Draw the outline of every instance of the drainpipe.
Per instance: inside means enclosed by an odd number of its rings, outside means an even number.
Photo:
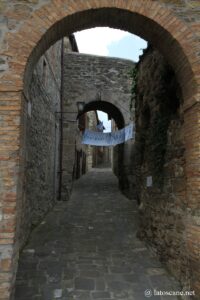
[[[59,187],[58,200],[61,200],[62,196],[62,185],[63,167],[63,86],[64,68],[64,37],[61,42],[61,77],[60,96],[60,134],[60,154],[59,173]]]

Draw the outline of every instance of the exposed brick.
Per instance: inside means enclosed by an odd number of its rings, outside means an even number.
[[[1,268],[3,272],[5,272],[10,271],[11,267],[11,263],[12,265],[11,260],[12,259],[6,258],[8,259],[2,259],[1,262]],[[0,242],[1,244],[1,239]]]
[[[15,1],[3,1],[0,5],[1,15],[9,18],[0,24],[2,34],[0,35],[1,47],[1,53],[7,57],[8,61],[8,68],[1,74],[0,91],[0,100],[5,101],[4,108],[0,110],[1,116],[14,114],[19,117],[22,110],[20,104],[9,105],[8,92],[19,92],[17,97],[21,97],[20,91],[23,89],[24,77],[26,84],[29,74],[24,76],[24,70],[29,57],[29,63],[34,64],[40,56],[56,38],[58,21],[69,14],[85,11],[85,15],[81,14],[73,16],[73,20],[69,22],[67,17],[62,27],[74,29],[76,24],[87,24],[90,26],[96,25],[96,19],[94,14],[88,21],[88,14],[91,8],[109,7],[118,8],[124,8],[128,11],[136,13],[132,19],[136,21],[133,28],[127,23],[130,18],[124,18],[123,23],[120,18],[116,19],[117,15],[115,10],[114,16],[111,11],[109,16],[104,9],[98,25],[105,24],[115,27],[116,26],[135,30],[148,39],[152,44],[156,44],[159,50],[164,53],[168,61],[173,67],[175,71],[182,90],[184,100],[185,112],[185,124],[184,128],[186,143],[186,153],[187,201],[189,208],[193,209],[193,213],[199,206],[199,182],[197,179],[199,175],[199,166],[196,167],[194,172],[190,163],[198,163],[199,159],[199,155],[198,136],[197,129],[200,131],[198,120],[200,118],[196,108],[192,106],[199,100],[200,80],[199,53],[199,17],[198,13],[199,1],[191,1],[185,0],[181,1],[159,0],[155,1],[147,0],[142,1],[134,0],[103,0],[99,1],[95,0],[86,1],[54,0],[38,0],[26,1],[20,0],[15,3]],[[19,158],[19,152],[18,139],[11,141],[13,139],[8,138],[7,145],[1,147],[0,154],[2,161],[9,162],[13,155]],[[5,193],[11,193],[17,188],[9,178],[15,177],[15,182],[18,174],[14,169],[6,173],[4,166],[2,169],[3,190],[1,194],[5,200]],[[17,135],[22,127],[15,127],[20,125],[19,120],[15,122],[10,119],[3,118],[1,124],[3,131],[13,130]],[[8,286],[0,286],[0,299],[9,299],[10,290]],[[200,294],[200,274],[195,270],[194,277],[194,286]],[[46,43],[43,38],[41,43],[38,44],[37,51],[32,51],[36,44],[46,32]],[[15,196],[6,196],[8,201],[15,201]],[[5,136],[0,136],[2,145],[5,141]],[[48,30],[55,22],[56,24],[53,30]],[[31,40],[31,31],[33,31],[33,40]],[[11,113],[11,107],[16,111]],[[142,18],[137,18],[138,13]],[[148,23],[151,19],[155,22]],[[162,42],[160,35],[162,30]],[[4,182],[4,176],[6,176],[5,185]],[[10,230],[10,226],[5,230]],[[144,18],[145,15],[148,19]]]

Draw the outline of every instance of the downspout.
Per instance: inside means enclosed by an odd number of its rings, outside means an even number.
[[[63,87],[64,69],[64,37],[61,42],[61,77],[60,96],[60,161],[59,166],[60,164],[59,171],[59,189],[58,200],[61,200],[62,196],[62,186],[63,168]]]

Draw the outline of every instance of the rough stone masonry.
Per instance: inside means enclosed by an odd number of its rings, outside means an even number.
[[[1,0],[0,5],[1,16],[0,21],[0,98],[1,108],[0,113],[1,117],[0,122],[1,127],[0,146],[1,171],[0,178],[1,197],[0,216],[0,248],[1,256],[0,275],[0,297],[5,300],[9,299],[14,286],[19,248],[19,222],[22,211],[21,206],[24,199],[24,185],[25,181],[24,156],[26,152],[24,147],[24,140],[25,134],[22,116],[27,114],[22,91],[27,91],[33,69],[40,56],[55,42],[64,36],[81,29],[97,26],[109,26],[124,29],[144,37],[162,53],[167,61],[172,66],[181,89],[183,100],[183,112],[184,122],[183,129],[185,149],[185,166],[186,188],[184,199],[186,216],[184,231],[186,250],[190,267],[191,285],[200,295],[200,277],[198,273],[200,268],[199,254],[200,230],[199,222],[200,190],[200,150],[199,146],[200,134],[200,108],[199,104],[200,86],[200,50],[199,39],[200,33],[199,10],[199,0],[155,0],[145,0],[141,1],[135,0],[98,0],[79,1],[71,0],[55,0],[13,1]]]
[[[72,52],[70,53],[65,53],[64,60],[64,77],[63,84],[64,88],[63,92],[64,102],[63,109],[66,113],[66,119],[76,119],[77,115],[77,102],[84,102],[85,105],[95,103],[97,109],[104,109],[104,102],[111,104],[121,113],[125,125],[127,125],[134,121],[134,112],[130,112],[131,92],[131,78],[130,73],[135,64],[132,61],[123,59],[97,56],[83,54]],[[76,124],[67,122],[63,126],[64,137],[63,146],[63,177],[62,196],[64,200],[69,194],[68,190],[71,190],[72,176],[74,166],[75,154],[74,150],[76,131]],[[130,163],[131,148],[133,142],[129,140],[123,147],[119,146],[115,146],[113,161],[114,165],[113,167],[120,180],[120,182],[124,180],[122,174],[126,175],[125,169],[127,169]],[[106,111],[112,119],[114,111]]]

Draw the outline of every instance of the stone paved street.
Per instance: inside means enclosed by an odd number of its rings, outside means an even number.
[[[157,258],[153,256],[141,241],[136,238],[137,224],[137,205],[134,201],[130,201],[121,194],[117,186],[117,180],[109,169],[94,169],[75,183],[72,196],[70,202],[60,202],[55,207],[46,217],[44,221],[34,230],[27,245],[21,254],[17,279],[15,300],[71,300],[75,299],[86,300],[107,300],[111,299],[120,300],[135,300],[148,299],[144,294],[144,290],[181,290],[176,282],[165,270]],[[153,296],[149,299],[175,300],[179,298],[173,296],[169,297]]]

